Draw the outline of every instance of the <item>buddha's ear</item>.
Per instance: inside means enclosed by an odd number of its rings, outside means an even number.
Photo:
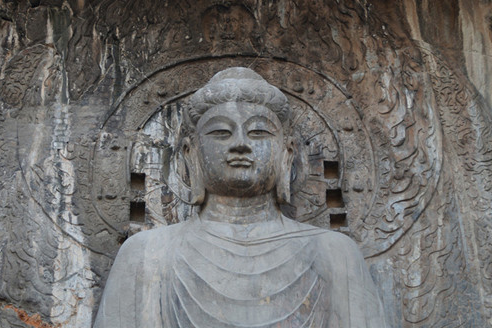
[[[193,205],[199,205],[203,203],[205,196],[205,190],[203,182],[203,176],[199,161],[196,152],[197,152],[196,147],[192,147],[191,143],[190,138],[186,137],[183,141],[182,151],[185,162],[188,169],[191,188],[190,203]]]
[[[281,166],[279,174],[277,175],[276,188],[276,196],[278,204],[285,204],[290,202],[290,187],[291,169],[294,156],[294,145],[292,137],[288,137],[285,143],[284,149],[282,153]]]

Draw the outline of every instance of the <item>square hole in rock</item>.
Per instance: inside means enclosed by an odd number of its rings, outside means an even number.
[[[337,190],[327,190],[326,193],[326,203],[328,208],[342,208],[344,207],[344,203],[341,190],[339,189],[335,189]]]
[[[141,222],[145,222],[145,202],[132,202],[134,201],[130,202],[130,221]]]
[[[323,161],[324,173],[324,178],[327,179],[338,179],[339,177],[338,166],[338,162],[336,161]]]
[[[133,190],[144,191],[145,189],[145,177],[146,177],[145,173],[136,173],[132,172],[131,175],[131,189]]]
[[[346,227],[348,226],[345,212],[340,214],[331,214],[330,217],[330,228],[332,229],[336,229],[342,227]]]

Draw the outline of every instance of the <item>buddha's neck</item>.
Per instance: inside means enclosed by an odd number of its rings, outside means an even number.
[[[269,194],[246,198],[242,197],[218,196],[219,195],[208,194],[205,203],[202,207],[199,215],[202,220],[206,220],[223,222],[237,224],[247,224],[263,222],[281,219],[281,213],[272,193]]]

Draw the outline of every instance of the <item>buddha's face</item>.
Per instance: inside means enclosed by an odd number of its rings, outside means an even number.
[[[280,170],[282,155],[284,149],[282,124],[274,112],[261,105],[243,102],[228,102],[213,107],[206,111],[197,123],[198,151],[199,162],[203,173],[203,181],[206,191],[211,194],[249,197],[270,192],[275,186],[276,176]]]

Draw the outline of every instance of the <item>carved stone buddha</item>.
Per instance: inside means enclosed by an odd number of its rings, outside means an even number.
[[[286,96],[252,70],[244,68],[230,68],[217,74],[191,97],[189,120],[190,136],[183,141],[183,153],[190,176],[194,203],[200,205],[196,215],[181,223],[139,233],[127,240],[120,249],[110,274],[96,320],[95,327],[324,327],[381,328],[385,326],[383,310],[375,287],[362,256],[355,243],[342,234],[299,223],[283,216],[278,205],[289,200],[290,169],[293,157],[293,141],[284,132],[289,124],[289,108]]]

